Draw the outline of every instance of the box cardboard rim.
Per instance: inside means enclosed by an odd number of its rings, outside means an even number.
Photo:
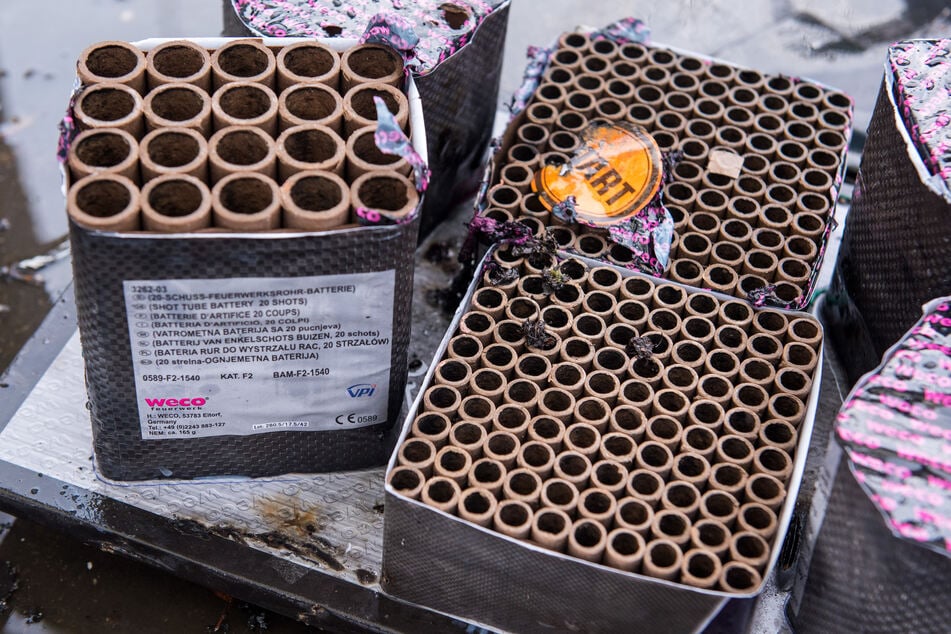
[[[821,346],[818,352],[812,391],[806,404],[806,412],[798,430],[797,450],[781,513],[777,515],[778,529],[771,547],[771,555],[762,575],[760,584],[753,590],[743,593],[735,593],[699,588],[638,573],[627,572],[546,549],[525,540],[519,540],[464,520],[455,515],[427,506],[423,502],[405,497],[393,488],[387,477],[384,481],[384,489],[387,494],[399,497],[401,501],[441,515],[494,538],[502,539],[540,553],[593,567],[600,572],[617,574],[638,581],[694,592],[724,600],[753,598],[762,593],[767,577],[772,573],[782,549],[799,492],[818,405],[818,389],[824,357]],[[475,275],[467,290],[466,294],[453,316],[450,326],[436,351],[421,385],[427,385],[431,382],[436,366],[446,349],[461,316],[468,308],[469,301],[481,282],[481,276]],[[420,390],[409,408],[393,452],[385,467],[388,475],[396,465],[398,449],[409,434],[413,420],[421,404],[424,391]],[[603,262],[560,251],[559,253],[582,260],[590,266],[606,266],[619,269],[623,276],[642,276],[653,280],[658,278]],[[722,301],[746,301],[736,297],[690,286],[671,280],[661,281],[692,291],[702,291],[713,295]],[[805,311],[769,308],[783,313],[806,316],[817,323],[825,341],[825,334],[820,320]],[[493,244],[488,250],[478,267],[479,273],[498,245]],[[710,620],[719,612],[718,608],[711,613]]]

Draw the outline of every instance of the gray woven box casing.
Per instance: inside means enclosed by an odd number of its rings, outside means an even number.
[[[399,417],[406,380],[415,248],[419,217],[404,225],[365,227],[309,234],[205,234],[172,237],[94,232],[69,223],[76,298],[97,464],[104,476],[119,480],[134,480],[225,475],[263,476],[291,472],[313,472],[355,469],[384,464],[398,435],[391,430]],[[190,439],[142,440],[122,280],[181,279],[213,279],[239,277],[289,277],[371,272],[395,269],[388,418],[383,423],[358,429],[310,432],[274,432],[249,436],[222,436]]]

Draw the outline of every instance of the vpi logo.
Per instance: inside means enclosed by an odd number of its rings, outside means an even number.
[[[376,388],[376,384],[356,384],[347,388],[347,391],[351,398],[369,397],[373,396]]]

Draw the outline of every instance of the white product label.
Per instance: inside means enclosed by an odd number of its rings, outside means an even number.
[[[394,270],[380,272],[289,278],[206,279],[123,281],[141,431],[144,440],[254,434],[276,431],[326,431],[368,426],[386,421],[391,357]]]

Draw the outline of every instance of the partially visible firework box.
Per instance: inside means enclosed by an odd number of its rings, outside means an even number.
[[[833,222],[835,204],[844,173],[852,119],[852,101],[847,95],[817,83],[783,75],[770,75],[664,46],[646,44],[641,23],[627,20],[593,33],[565,33],[552,48],[539,50],[529,64],[523,88],[515,95],[512,118],[493,155],[476,209],[476,229],[496,241],[524,231],[541,238],[549,230],[561,249],[669,279],[779,307],[798,309],[809,304]]]
[[[208,39],[95,44],[79,60],[81,88],[73,95],[61,155],[66,165],[75,288],[97,468],[107,479],[138,480],[234,475],[257,476],[366,468],[383,464],[392,448],[406,380],[414,260],[421,197],[426,183],[425,136],[419,97],[411,78],[405,85],[401,57],[378,45],[358,49],[369,59],[393,58],[397,66],[368,67],[365,59],[347,58],[359,45],[350,40]],[[317,77],[326,61],[331,77]]]
[[[489,249],[440,347],[407,418],[387,472],[382,585],[393,596],[505,632],[624,631],[634,622],[653,632],[701,631],[727,599],[756,597],[779,560],[802,476],[817,405],[823,334],[819,322],[806,313],[757,307],[731,296],[696,289],[564,252],[507,246]]]

